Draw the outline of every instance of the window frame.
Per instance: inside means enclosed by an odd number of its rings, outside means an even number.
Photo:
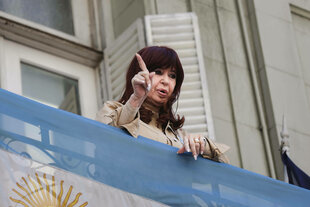
[[[25,46],[9,40],[6,40],[0,37],[0,48],[1,68],[1,88],[2,88],[17,94],[22,95],[22,91],[21,62],[35,66],[44,70],[77,80],[78,81],[81,115],[94,120],[95,115],[98,110],[98,100],[96,80],[96,72],[93,68],[74,62],[65,59],[36,49]]]

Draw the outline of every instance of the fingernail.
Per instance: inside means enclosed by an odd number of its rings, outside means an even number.
[[[194,155],[194,159],[197,160],[197,155]]]
[[[203,155],[203,151],[202,150],[200,154]]]
[[[190,149],[186,147],[187,148],[185,148],[187,152],[190,152]]]
[[[150,91],[151,89],[151,84],[149,83],[147,87],[147,90]]]

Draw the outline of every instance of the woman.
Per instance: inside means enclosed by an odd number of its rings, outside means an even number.
[[[184,74],[182,66],[177,54],[173,49],[167,47],[153,46],[144,48],[138,52],[131,62],[126,77],[126,84],[125,91],[119,101],[109,101],[105,103],[103,107],[97,114],[97,120],[110,125],[125,129],[134,137],[143,136],[179,148],[178,153],[191,152],[196,161],[199,154],[206,158],[220,162],[224,162],[228,163],[228,160],[221,150],[209,139],[199,135],[188,134],[181,129],[185,119],[179,115],[175,116],[172,110],[173,103],[176,102],[179,96],[182,83],[184,78]]]

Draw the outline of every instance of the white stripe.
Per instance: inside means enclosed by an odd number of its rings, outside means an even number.
[[[1,171],[0,182],[0,202],[1,206],[14,206],[18,207],[22,205],[10,200],[10,197],[28,204],[30,206],[27,200],[31,201],[30,197],[35,201],[34,196],[28,196],[18,184],[29,191],[23,179],[23,178],[27,181],[31,189],[31,195],[35,194],[35,188],[33,188],[30,180],[32,180],[37,186],[39,190],[39,195],[42,200],[46,200],[50,199],[53,200],[52,186],[53,175],[55,179],[55,186],[56,198],[58,197],[61,187],[60,183],[63,181],[63,191],[62,202],[65,202],[65,197],[71,186],[72,186],[72,191],[69,199],[67,205],[72,202],[78,193],[82,193],[76,205],[77,207],[86,202],[88,202],[87,207],[102,206],[97,204],[104,204],[104,206],[142,206],[161,207],[167,205],[129,193],[92,180],[74,174],[66,171],[42,164],[9,152],[0,149],[0,167]],[[37,181],[36,172],[42,185],[42,189],[39,189],[39,185]],[[45,173],[48,185],[50,189],[48,194],[48,188],[43,177]],[[22,198],[11,189],[14,189],[21,194],[26,196]],[[46,192],[43,197],[42,192]],[[27,178],[29,174],[31,178]]]

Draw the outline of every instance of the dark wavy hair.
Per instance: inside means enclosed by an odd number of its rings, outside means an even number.
[[[169,120],[174,131],[182,127],[185,120],[185,118],[178,115],[177,114],[176,118],[172,111],[172,106],[177,100],[179,96],[181,87],[184,77],[184,71],[178,56],[176,52],[172,49],[168,47],[162,46],[150,46],[142,49],[138,52],[144,61],[149,72],[153,72],[155,69],[160,68],[164,69],[167,68],[174,68],[176,72],[176,84],[173,92],[171,96],[167,102],[165,106],[161,107],[159,111],[159,117],[157,120],[157,125],[162,127],[163,131],[167,125]],[[134,57],[131,62],[128,69],[126,76],[126,81],[125,90],[122,96],[119,101],[120,103],[125,104],[133,93],[133,89],[131,81],[136,74],[141,71],[136,57]],[[141,120],[146,123],[150,123],[152,115],[152,111],[147,109],[142,106],[139,110]]]

